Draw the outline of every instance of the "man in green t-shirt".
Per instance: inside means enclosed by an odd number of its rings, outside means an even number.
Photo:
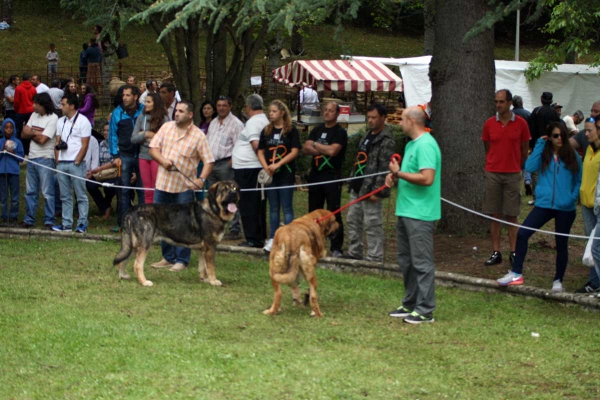
[[[434,321],[433,314],[435,307],[435,268],[433,256],[433,242],[434,222],[441,218],[441,153],[437,143],[431,134],[425,131],[425,113],[418,107],[410,107],[403,112],[401,125],[404,131],[412,140],[407,144],[401,168],[397,160],[392,160],[389,165],[391,173],[386,176],[386,185],[391,187],[399,180],[396,210],[397,222],[398,262],[404,278],[405,294],[401,307],[389,313],[391,317],[403,318],[406,323],[416,324]]]

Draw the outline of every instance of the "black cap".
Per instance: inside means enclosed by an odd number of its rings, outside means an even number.
[[[543,101],[552,102],[553,98],[553,94],[550,92],[543,92],[541,98]]]

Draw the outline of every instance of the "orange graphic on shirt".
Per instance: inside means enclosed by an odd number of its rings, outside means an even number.
[[[356,168],[355,176],[361,175],[365,175],[364,170],[366,168],[366,164],[368,159],[368,156],[366,152],[362,152],[358,152],[356,158],[356,162],[353,164],[357,167]]]
[[[279,145],[269,148],[269,151],[272,151],[272,157],[270,161],[272,165],[273,164],[277,161],[283,159],[287,153],[287,148],[283,145]],[[278,151],[280,148],[284,150],[282,154],[278,154]]]

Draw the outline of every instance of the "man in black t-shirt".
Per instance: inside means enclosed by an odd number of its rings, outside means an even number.
[[[326,103],[324,111],[324,124],[318,126],[313,129],[303,147],[303,155],[312,155],[311,170],[309,177],[309,182],[325,182],[340,179],[347,146],[347,131],[336,122],[340,112],[340,106],[334,102]],[[342,183],[338,182],[312,186],[309,187],[309,212],[323,208],[326,201],[328,210],[334,211],[340,208]],[[331,243],[332,257],[341,257],[344,238],[341,213],[337,213],[336,219],[340,227],[336,236]]]

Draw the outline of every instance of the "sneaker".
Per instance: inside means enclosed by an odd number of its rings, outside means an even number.
[[[502,262],[502,256],[500,252],[496,251],[494,251],[490,257],[485,261],[484,265],[486,266],[490,266],[494,265],[499,264]]]
[[[188,268],[187,267],[185,264],[181,263],[175,263],[169,270],[169,271],[174,272],[179,272],[184,270]]]
[[[553,280],[552,291],[553,292],[563,292],[564,290],[562,283],[560,280],[555,280],[554,282]]]
[[[152,264],[150,265],[154,268],[169,268],[173,266],[174,265],[165,259],[163,257],[160,261]]]
[[[268,239],[263,249],[265,252],[270,253],[273,243],[273,239]]]
[[[529,200],[527,204],[531,206],[535,205],[535,200]]]
[[[394,310],[388,314],[391,317],[402,318],[406,318],[413,312],[402,306],[395,310]]]
[[[241,236],[239,232],[229,232],[229,233],[225,235],[223,239],[226,240],[238,240],[242,237]]]
[[[49,231],[53,230],[52,227],[53,229],[53,225],[51,224],[46,224],[44,225],[46,230],[51,230]]]
[[[431,323],[435,322],[434,321],[432,314],[428,315],[421,315],[416,312],[412,311],[408,316],[404,318],[404,322],[412,324]]]
[[[593,285],[592,284],[592,283],[588,281],[587,283],[583,285],[583,286],[575,291],[575,293],[584,293],[582,294],[591,293],[595,293],[600,292],[600,288]]]
[[[72,231],[72,227],[66,227],[61,224],[60,225],[56,225],[52,226],[52,230],[55,231],[59,232],[64,231],[66,232],[67,230],[68,232]]]
[[[512,268],[514,265],[515,258],[516,254],[515,252],[511,252],[509,256],[509,261]]]
[[[505,276],[497,280],[497,282],[500,286],[521,285],[523,284],[523,276],[522,274],[518,274],[511,271],[509,271]]]
[[[341,258],[343,256],[342,252],[338,250],[334,250],[331,255],[331,257],[336,258]]]
[[[76,233],[86,233],[87,231],[87,224],[79,224],[76,228]]]

